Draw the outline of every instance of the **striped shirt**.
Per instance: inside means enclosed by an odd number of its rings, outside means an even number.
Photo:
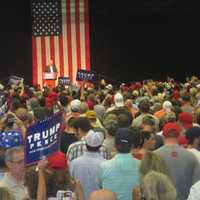
[[[71,161],[83,155],[83,153],[87,151],[85,139],[83,137],[83,139],[74,143],[69,146],[68,150],[66,155],[67,155],[69,161]],[[110,157],[108,152],[106,148],[102,145],[100,149],[100,153],[103,157],[105,159],[109,159],[109,157]]]

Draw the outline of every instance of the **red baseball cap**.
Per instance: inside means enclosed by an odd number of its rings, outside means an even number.
[[[48,157],[48,168],[58,170],[65,170],[67,167],[67,160],[66,155],[62,152],[57,152],[53,154]]]
[[[163,135],[166,137],[168,137],[168,135],[170,132],[170,130],[173,130],[176,135],[176,137],[178,137],[181,131],[181,130],[177,123],[171,122],[167,123],[166,123],[163,128]]]

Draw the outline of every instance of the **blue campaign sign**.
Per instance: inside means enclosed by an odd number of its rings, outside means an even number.
[[[58,151],[59,149],[59,131],[61,126],[63,115],[61,112],[48,119],[41,121],[38,122],[27,129],[27,134],[25,142],[25,150],[26,164],[28,165],[32,163],[36,162],[42,158],[43,156],[47,156],[52,154]]]
[[[84,81],[95,82],[97,81],[97,74],[95,72],[84,70],[78,70],[77,73],[76,80],[80,81]]]
[[[71,79],[68,77],[59,77],[58,79],[58,83],[62,85],[70,85],[71,83]]]

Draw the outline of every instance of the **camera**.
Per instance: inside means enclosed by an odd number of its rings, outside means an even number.
[[[7,127],[13,127],[14,124],[16,120],[14,116],[10,114],[8,114],[5,120],[5,123]]]

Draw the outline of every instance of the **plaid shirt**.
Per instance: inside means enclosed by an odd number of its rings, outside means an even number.
[[[83,153],[87,151],[85,139],[83,137],[83,139],[74,143],[69,146],[68,150],[66,155],[67,155],[69,161],[71,161],[83,155]],[[109,157],[110,157],[108,152],[106,148],[102,145],[100,148],[100,154],[104,157],[102,158],[109,159]]]

